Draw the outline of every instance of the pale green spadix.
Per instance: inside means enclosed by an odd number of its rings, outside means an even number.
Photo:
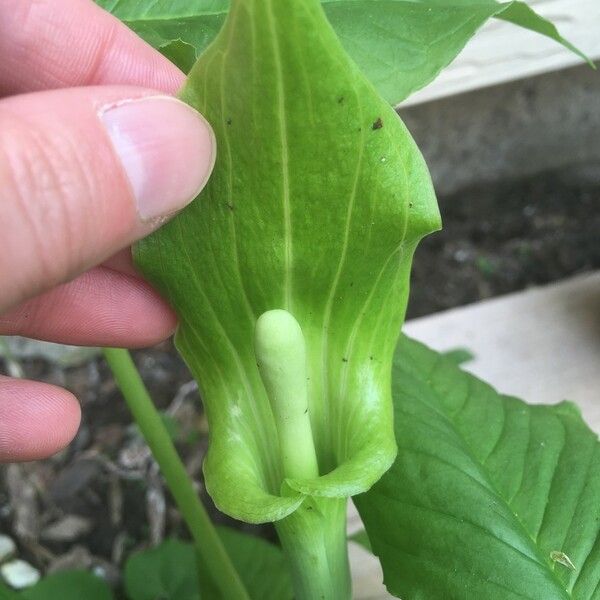
[[[308,479],[318,477],[318,464],[313,439],[309,413],[305,342],[300,326],[291,314],[283,310],[273,310],[265,313],[258,318],[255,334],[255,349],[258,368],[272,409],[279,440],[280,453],[284,475],[289,478]]]
[[[207,488],[218,507],[227,514],[251,522],[277,521],[320,498],[344,498],[367,490],[390,467],[396,453],[390,385],[392,356],[405,312],[411,256],[420,237],[439,227],[439,216],[428,172],[418,149],[399,118],[346,55],[317,0],[234,0],[222,30],[196,63],[179,97],[203,113],[214,128],[219,147],[215,169],[205,190],[181,214],[136,247],[136,262],[174,307],[181,319],[175,342],[200,385],[210,429],[209,447],[204,466]],[[261,314],[283,309],[297,320],[305,345],[308,412],[302,430],[311,431],[319,471],[291,468],[285,451],[298,431],[283,435],[272,399],[275,381],[261,376],[255,353],[255,333]],[[289,394],[300,384],[291,375]],[[320,560],[329,569],[327,551]],[[343,522],[337,527],[343,544]],[[343,502],[334,509],[343,516]]]

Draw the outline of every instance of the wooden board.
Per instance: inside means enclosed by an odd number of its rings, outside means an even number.
[[[407,334],[440,351],[464,347],[475,353],[475,359],[462,367],[495,386],[500,392],[515,395],[531,403],[556,403],[568,398],[580,406],[585,419],[596,431],[600,433],[600,271],[551,285],[458,308],[408,322],[404,329]]]

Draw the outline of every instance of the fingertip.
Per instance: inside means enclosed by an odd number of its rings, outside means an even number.
[[[36,460],[51,456],[69,444],[75,436],[80,425],[81,415],[80,405],[75,397],[68,391],[50,384],[0,377],[0,462],[16,462]]]
[[[205,185],[215,164],[216,144],[214,133],[209,123],[194,109],[178,99],[168,96],[154,95],[110,104],[99,112],[99,116],[131,187],[139,216],[144,223],[162,222],[183,208],[197,196]]]

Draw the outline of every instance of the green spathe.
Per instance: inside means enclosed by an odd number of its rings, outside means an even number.
[[[204,114],[214,127],[219,149],[215,170],[205,190],[184,212],[136,247],[136,262],[174,307],[181,319],[175,342],[200,384],[210,427],[210,444],[204,467],[208,491],[221,511],[249,522],[276,521],[293,512],[307,496],[343,498],[365,491],[387,470],[396,455],[390,391],[391,358],[405,312],[411,256],[420,237],[439,227],[439,215],[426,165],[404,125],[346,55],[316,0],[240,0],[234,2],[223,29],[196,64],[180,96]],[[292,314],[301,327],[306,346],[309,415],[320,477],[288,478],[281,460],[276,422],[255,358],[254,333],[259,315],[279,308]]]

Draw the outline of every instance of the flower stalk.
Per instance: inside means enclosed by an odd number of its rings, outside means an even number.
[[[351,596],[351,580],[348,559],[346,525],[346,498],[327,498],[307,497],[299,508],[289,516],[274,524],[290,566],[296,600],[349,600]]]

